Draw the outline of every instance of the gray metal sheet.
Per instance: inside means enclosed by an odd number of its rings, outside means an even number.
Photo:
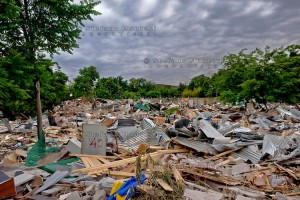
[[[300,118],[300,111],[299,111],[296,109],[291,109],[290,112],[295,116]]]
[[[46,180],[44,183],[44,185],[37,190],[34,194],[34,195],[39,193],[47,189],[58,182],[59,181],[66,176],[69,172],[67,171],[57,171],[48,178]]]
[[[233,143],[221,144],[213,144],[212,147],[216,149],[218,152],[222,152],[228,150],[234,149],[238,147],[245,146],[247,146],[257,144],[261,144],[263,143],[262,139],[261,141],[249,142],[237,142]]]
[[[142,130],[140,127],[132,126],[121,126],[123,127],[118,127],[118,129],[117,133],[121,141],[124,141],[132,137]]]
[[[220,132],[220,133],[224,135],[225,134],[235,129],[240,127],[242,125],[240,123],[236,123],[234,124],[233,124],[229,126],[223,127],[217,130]]]
[[[279,136],[267,134],[264,136],[263,143],[263,147],[262,152],[264,156],[267,153],[273,156],[275,156],[280,153],[282,152],[282,150],[289,148],[292,146],[292,141],[288,138],[286,138]]]
[[[262,154],[259,152],[254,151],[249,147],[247,147],[237,152],[233,152],[232,155],[239,157],[244,160],[246,161],[249,160],[254,164],[257,164],[260,160],[262,158]]]
[[[216,155],[218,152],[212,147],[207,143],[201,142],[202,141],[192,140],[187,139],[189,138],[177,137],[175,140],[177,143],[182,145],[193,149],[197,151],[198,152],[206,153],[212,155]]]
[[[145,118],[141,123],[140,125],[143,131],[144,130],[150,128],[152,128],[156,126],[153,121],[147,118]]]
[[[200,127],[201,129],[208,138],[220,138],[225,137],[213,127],[212,126],[208,121],[204,120],[200,120]]]
[[[140,144],[145,143],[149,145],[156,145],[160,143],[168,141],[170,139],[160,128],[156,127],[152,128],[149,128],[141,131],[136,134],[126,141],[125,141],[128,145],[127,149],[128,148],[133,151],[136,151],[138,148]]]

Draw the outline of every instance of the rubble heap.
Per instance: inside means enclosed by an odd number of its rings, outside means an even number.
[[[270,105],[270,110],[265,110],[259,105],[247,104],[243,106],[226,106],[216,103],[212,105],[197,104],[188,99],[155,102],[147,99],[136,101],[131,100],[117,101],[99,99],[93,104],[83,98],[64,102],[53,110],[43,114],[43,122],[45,143],[36,136],[36,119],[19,118],[13,122],[3,118],[0,124],[0,161],[0,199],[10,198],[25,199],[118,199],[215,199],[235,199],[239,200],[256,199],[300,199],[300,176],[300,114],[299,107],[286,105]]]

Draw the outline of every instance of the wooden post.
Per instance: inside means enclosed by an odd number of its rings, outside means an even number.
[[[36,91],[36,99],[37,115],[37,124],[38,138],[39,140],[43,138],[44,138],[45,141],[45,137],[42,137],[42,110],[41,106],[40,91],[40,82],[38,81],[37,80],[35,85]]]

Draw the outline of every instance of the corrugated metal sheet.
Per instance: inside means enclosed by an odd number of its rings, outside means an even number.
[[[152,128],[156,126],[153,121],[147,118],[145,118],[141,123],[140,125],[143,131],[144,130],[150,128]]]
[[[134,126],[121,126],[123,127],[118,127],[118,129],[117,133],[121,141],[124,141],[132,137],[142,130],[141,128]]]
[[[286,149],[290,147],[291,147],[293,142],[288,138],[286,138],[279,136],[267,134],[264,136],[263,143],[263,147],[262,152],[264,156],[267,153],[273,157],[282,152],[282,150]]]
[[[264,154],[262,155],[268,154],[272,156],[273,157],[275,157],[279,155],[283,152],[283,150],[294,147],[294,145],[296,145],[291,139],[282,137],[280,136],[267,134],[264,136],[262,152]]]
[[[291,116],[294,115],[290,112],[286,110],[281,107],[277,107],[276,110],[280,113],[286,115]]]
[[[199,141],[195,140],[191,140],[187,138],[179,137],[177,137],[175,141],[179,144],[180,144],[187,147],[191,148],[197,151],[197,152],[206,153],[212,155],[216,155],[218,152],[212,147],[207,143],[206,143]]]
[[[240,127],[242,125],[239,123],[234,123],[236,124],[232,124],[232,125],[221,128],[217,131],[220,131],[218,132],[224,135],[225,134],[235,129]]]
[[[214,144],[211,146],[217,150],[217,151],[222,152],[228,150],[238,148],[236,147],[247,146],[257,144],[261,144],[263,143],[262,139],[261,141],[249,142],[237,142],[233,143],[221,144]]]
[[[127,149],[128,148],[133,151],[135,151],[138,149],[139,145],[143,143],[147,143],[149,145],[156,145],[163,142],[170,140],[170,139],[160,128],[156,127],[153,128],[149,128],[141,131],[134,135],[129,139],[126,142],[128,145]]]
[[[220,138],[225,137],[221,134],[213,127],[212,126],[208,121],[204,120],[200,120],[200,127],[201,129],[208,138]]]
[[[259,152],[254,151],[249,147],[247,147],[237,152],[233,152],[232,155],[239,157],[244,160],[246,161],[249,160],[254,164],[257,164],[260,160],[262,158],[262,154]]]

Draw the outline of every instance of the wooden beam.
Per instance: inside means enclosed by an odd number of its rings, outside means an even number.
[[[231,153],[239,150],[243,148],[244,147],[238,147],[238,148],[226,151],[216,155],[204,160],[200,161],[200,163],[210,161],[216,160],[221,157]]]
[[[101,158],[112,159],[116,159],[119,157],[115,156],[106,156],[96,155],[82,154],[69,154],[69,156],[78,157],[86,157]]]
[[[164,190],[172,192],[174,191],[168,184],[161,179],[156,179],[156,180],[158,183]]]
[[[128,159],[119,160],[105,164],[100,165],[95,167],[91,167],[75,170],[72,171],[72,173],[82,173],[86,174],[93,173],[97,173],[98,170],[102,170],[107,168],[116,167],[123,165],[125,165],[131,163],[136,162],[137,155],[136,157],[126,158]],[[185,153],[190,151],[185,149],[180,149],[178,150],[161,150],[158,152],[156,152],[148,154],[142,156],[141,161],[144,161],[149,156],[153,158],[161,156],[164,154],[175,153]]]

